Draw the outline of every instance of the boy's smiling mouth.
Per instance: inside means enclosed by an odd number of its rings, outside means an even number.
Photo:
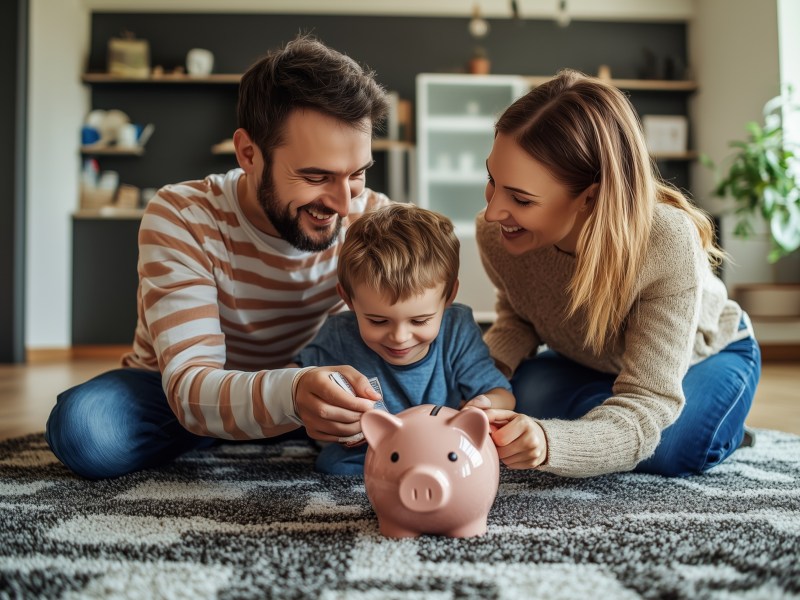
[[[415,346],[399,349],[392,348],[387,346],[383,346],[387,353],[394,357],[402,358],[408,355]]]

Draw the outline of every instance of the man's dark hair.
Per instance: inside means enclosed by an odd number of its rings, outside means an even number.
[[[238,110],[238,125],[245,130],[261,151],[266,162],[271,162],[272,150],[281,144],[285,122],[292,110],[300,108],[312,109],[357,127],[363,127],[363,120],[367,117],[373,130],[382,123],[388,111],[386,91],[375,81],[373,72],[363,68],[352,59],[326,46],[309,35],[300,35],[280,49],[270,52],[251,67],[242,77],[239,89]]]

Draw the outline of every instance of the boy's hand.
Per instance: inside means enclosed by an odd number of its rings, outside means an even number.
[[[499,427],[491,434],[501,460],[510,469],[527,469],[536,468],[547,460],[547,440],[543,429],[535,420],[528,416],[511,411],[498,409],[488,409],[486,413],[491,424]]]
[[[320,441],[337,441],[341,438],[354,435],[361,431],[360,420],[361,414],[373,408],[375,401],[380,399],[379,395],[374,391],[367,378],[350,366],[342,365],[331,367],[319,367],[310,369],[301,375],[296,387],[294,402],[297,414],[302,421],[309,436]],[[330,374],[338,371],[343,374],[352,385],[357,395],[353,396],[330,379]]]

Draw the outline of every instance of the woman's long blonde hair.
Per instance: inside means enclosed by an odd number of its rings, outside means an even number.
[[[677,189],[662,181],[648,152],[636,112],[625,95],[612,85],[567,69],[549,81],[537,87],[510,106],[497,122],[496,131],[513,136],[523,149],[577,196],[594,183],[598,184],[591,212],[577,246],[577,266],[569,287],[570,301],[568,314],[572,316],[582,309],[587,316],[585,345],[598,354],[611,334],[622,326],[637,286],[637,279],[647,251],[652,226],[654,207],[658,201],[684,210],[695,225],[710,262],[716,266],[725,254],[716,246],[713,225],[707,214],[695,206]]]

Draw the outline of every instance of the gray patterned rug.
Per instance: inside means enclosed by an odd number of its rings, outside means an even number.
[[[323,476],[312,472],[314,450],[304,442],[285,442],[279,445],[225,444],[190,454],[169,466],[109,481],[89,482],[74,477],[54,459],[40,434],[0,443],[0,598],[320,598],[324,599],[571,598],[800,598],[800,436],[760,430],[756,447],[739,450],[728,462],[705,476],[679,480],[630,473],[575,481],[533,472],[502,471],[500,492],[489,517],[489,533],[467,541],[432,537],[398,541],[382,538],[360,479]]]

